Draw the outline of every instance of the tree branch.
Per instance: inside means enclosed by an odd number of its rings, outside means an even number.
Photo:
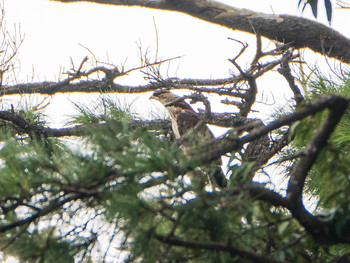
[[[155,237],[160,241],[167,244],[189,248],[201,249],[219,251],[224,251],[236,254],[243,258],[253,260],[257,262],[268,263],[282,263],[286,261],[275,260],[271,258],[268,258],[262,255],[258,255],[251,252],[240,249],[229,244],[225,244],[216,242],[204,242],[192,240],[183,240],[175,237],[159,235],[160,234],[155,234]]]
[[[34,214],[25,218],[26,219],[19,220],[12,223],[1,225],[0,226],[0,233],[3,233],[9,230],[17,227],[23,225],[28,224],[35,221],[36,219],[44,216],[47,215],[58,208],[62,207],[64,204],[77,200],[88,197],[87,195],[81,194],[77,194],[75,195],[65,196],[65,198],[61,198],[63,197],[61,196],[52,200],[45,208]]]
[[[291,61],[293,54],[293,50],[288,50],[283,56],[281,67],[277,69],[279,73],[284,76],[288,83],[294,95],[294,99],[297,105],[301,103],[304,99],[303,95],[301,94],[300,90],[296,84],[295,83],[294,76],[293,78],[289,64],[290,60]]]
[[[348,104],[347,100],[339,96],[333,95],[324,95],[326,96],[321,96],[316,100],[307,104],[303,105],[294,113],[280,118],[274,121],[268,125],[257,128],[252,131],[247,135],[240,138],[232,136],[228,136],[221,140],[214,140],[203,145],[198,148],[194,149],[192,155],[198,164],[205,164],[215,160],[219,157],[229,152],[235,151],[240,149],[244,144],[252,141],[259,138],[264,135],[270,132],[283,126],[288,125],[298,120],[300,120],[308,116],[316,113],[326,108],[333,107],[340,102],[341,105]]]
[[[214,23],[233,29],[255,34],[257,33],[271,40],[276,40],[282,43],[289,43],[296,48],[309,48],[315,52],[323,54],[329,57],[338,59],[346,63],[350,63],[350,40],[338,32],[324,25],[311,20],[289,15],[279,15],[265,14],[244,9],[240,9],[214,1],[192,0],[160,0],[156,1],[136,0],[85,0],[85,2],[90,2],[104,4],[109,4],[119,6],[138,6],[170,11],[178,11],[203,20]],[[83,2],[79,0],[54,0],[60,2]]]
[[[49,137],[84,136],[87,134],[86,127],[83,125],[77,125],[72,127],[62,128],[53,128],[42,126],[41,124],[33,123],[24,116],[14,111],[0,111],[0,119],[10,122],[12,127],[19,133],[31,134],[40,137],[40,136]],[[239,117],[236,116],[230,113],[211,113],[209,117],[205,119],[206,123],[221,127],[232,128],[241,132],[245,131],[249,131],[257,127],[257,125],[261,123],[261,120]],[[132,120],[128,122],[128,127],[133,130],[139,128],[144,128],[148,130],[161,130],[165,133],[171,132],[171,120],[158,119],[156,120]],[[102,127],[107,124],[102,123],[97,125]],[[199,115],[205,115],[205,112],[199,112]]]
[[[40,137],[40,136],[49,137],[79,136],[87,135],[87,128],[83,125],[77,125],[73,127],[63,128],[55,128],[45,127],[39,124],[34,123],[27,119],[22,115],[18,113],[10,111],[0,111],[0,119],[10,122],[17,132],[22,134],[23,133],[33,136]],[[128,125],[130,129],[145,128],[148,130],[162,130],[167,133],[171,130],[171,126],[170,121],[166,120],[156,120],[148,121],[134,120],[130,121]],[[107,124],[103,123],[97,125],[102,126],[106,126]]]
[[[327,105],[330,110],[330,112],[322,126],[316,131],[311,141],[306,149],[306,154],[302,156],[299,162],[295,164],[291,173],[291,178],[288,185],[287,198],[291,200],[296,204],[301,205],[302,199],[302,192],[305,180],[307,175],[320,152],[323,148],[327,142],[330,136],[339,122],[342,116],[347,108],[349,102],[345,99],[341,97],[333,96],[331,104]]]
[[[300,157],[300,159],[292,168],[287,190],[287,199],[289,203],[289,208],[292,213],[306,229],[311,234],[320,242],[331,243],[335,240],[338,240],[342,242],[350,242],[349,231],[344,230],[350,226],[345,225],[343,229],[342,234],[338,236],[335,229],[336,228],[334,220],[332,221],[324,222],[318,219],[308,212],[305,208],[302,201],[302,197],[305,181],[310,170],[324,146],[325,146],[330,136],[339,122],[342,116],[345,112],[348,106],[349,101],[342,98],[334,96],[328,107],[330,112],[323,124],[318,130],[316,130],[311,141],[307,147],[304,155]]]

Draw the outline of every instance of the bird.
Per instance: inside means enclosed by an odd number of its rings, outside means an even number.
[[[184,135],[188,134],[190,131],[194,131],[195,126],[195,135],[198,140],[196,141],[205,141],[210,140],[216,138],[205,124],[199,127],[196,127],[197,125],[201,120],[198,114],[193,110],[191,106],[178,96],[166,89],[160,89],[156,90],[150,98],[159,101],[167,110],[171,118],[172,122],[172,129],[176,139],[182,139]],[[215,162],[215,169],[211,173],[212,177],[213,176],[218,187],[222,188],[226,186],[226,180],[223,172],[221,168],[222,164],[221,157]],[[182,144],[185,154],[189,156],[189,151],[186,149],[190,147],[195,143],[192,136],[191,139],[186,141]]]

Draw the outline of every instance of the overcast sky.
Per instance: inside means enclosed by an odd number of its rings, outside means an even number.
[[[71,59],[77,67],[86,55],[91,58],[88,48],[99,61],[112,63],[129,69],[140,65],[139,46],[144,51],[148,50],[151,59],[154,58],[158,42],[158,58],[166,59],[181,56],[182,57],[165,66],[167,77],[194,78],[217,78],[228,77],[233,67],[227,59],[236,56],[242,45],[227,38],[238,39],[251,45],[239,61],[243,68],[247,66],[255,51],[255,36],[248,34],[230,30],[221,26],[202,21],[180,13],[159,11],[143,8],[120,7],[90,3],[74,3],[67,4],[46,0],[4,0],[6,29],[13,33],[15,26],[25,39],[20,49],[16,71],[16,82],[41,81],[56,81],[61,77],[60,72],[65,72],[71,68]],[[278,73],[268,73],[258,80],[258,88],[261,94],[257,101],[272,103],[270,107],[257,103],[255,107],[259,111],[253,117],[264,118],[277,108],[286,104],[286,98],[293,96],[284,79]],[[72,102],[91,105],[97,101],[98,94],[86,96],[79,94],[56,94],[51,99],[51,103],[46,111],[51,127],[57,127],[68,121],[73,111]],[[223,0],[221,2],[239,7],[267,13],[300,15],[313,19],[309,6],[302,15],[296,0]],[[127,96],[115,94],[113,98],[117,98],[124,105],[132,105],[132,110],[149,118],[155,110],[163,115],[165,111],[159,104],[148,100],[149,95]],[[334,9],[332,27],[346,36],[350,36],[350,29],[348,22],[349,10]],[[137,85],[142,83],[144,77],[140,74],[133,74],[116,80],[121,84]],[[41,97],[33,96],[14,96],[23,103],[38,102]],[[234,107],[226,108],[214,101],[212,105],[213,111],[235,111]],[[321,2],[318,22],[327,23],[322,0]],[[321,56],[311,55],[306,59],[313,65],[316,60],[324,64],[324,60]],[[3,98],[2,106],[8,109],[10,102],[15,105],[13,96]],[[264,47],[269,49],[274,47],[266,41]],[[92,68],[92,64],[87,63],[85,69]],[[158,41],[156,37],[156,29],[158,33]]]
[[[89,48],[99,58],[104,61],[109,60],[119,66],[127,60],[126,66],[132,67],[139,62],[136,43],[139,42],[145,48],[155,51],[155,28],[153,22],[154,18],[157,27],[159,38],[159,56],[165,58],[183,55],[177,74],[191,76],[226,76],[227,72],[222,67],[230,67],[227,58],[234,55],[239,47],[227,39],[227,37],[236,37],[237,33],[217,25],[206,23],[179,13],[158,11],[141,8],[120,7],[87,3],[64,4],[47,0],[4,0],[5,6],[7,29],[12,31],[14,22],[21,28],[21,32],[25,35],[25,41],[20,51],[20,60],[21,64],[20,79],[25,81],[27,76],[31,76],[34,67],[36,80],[53,80],[57,77],[61,67],[69,68],[70,56],[78,64],[88,52],[78,44]],[[234,2],[234,6],[251,9],[268,13],[284,13],[300,15],[301,11],[297,9],[297,0],[269,0],[225,0],[226,5]],[[345,35],[350,35],[350,31],[346,21],[340,19],[343,11],[335,10],[334,15],[333,27],[340,31]],[[321,11],[320,20],[325,21],[325,16]],[[303,15],[310,16],[309,7]]]
[[[24,82],[31,80],[38,81],[49,81],[58,80],[61,72],[65,72],[71,67],[70,63],[71,57],[75,65],[79,65],[83,58],[87,55],[92,56],[83,45],[93,52],[98,60],[124,66],[128,69],[140,65],[138,49],[139,44],[145,50],[149,50],[151,57],[155,54],[157,44],[155,28],[158,32],[158,57],[164,59],[179,56],[183,57],[171,63],[167,73],[170,77],[217,78],[229,76],[229,70],[233,68],[227,59],[235,56],[242,46],[228,39],[228,37],[239,39],[249,43],[251,47],[246,57],[242,57],[241,63],[244,67],[255,50],[255,36],[235,31],[213,24],[207,23],[180,13],[159,11],[141,8],[120,7],[87,3],[64,4],[47,0],[4,0],[6,28],[9,32],[14,30],[14,23],[24,36],[24,44],[20,47],[17,81]],[[301,15],[301,10],[297,8],[297,0],[225,0],[224,3],[233,5],[237,7],[250,9],[267,13]],[[86,98],[76,94],[63,96],[58,94],[54,98],[48,111],[55,111],[58,107],[65,108],[70,112],[68,98],[74,101]],[[346,17],[347,11],[335,9],[333,27],[349,37],[350,33]],[[139,84],[142,76],[133,74],[128,77],[116,80],[120,83]],[[274,88],[268,74],[265,79],[260,80],[260,86]],[[320,15],[320,21],[326,23],[326,18],[321,4]],[[303,15],[312,18],[310,8],[307,8]],[[275,84],[284,81],[277,74]],[[282,95],[288,97],[289,89]],[[142,97],[140,104],[145,105]],[[264,93],[272,92],[267,89]]]

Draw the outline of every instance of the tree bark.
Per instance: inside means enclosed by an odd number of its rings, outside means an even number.
[[[338,32],[327,26],[308,19],[289,15],[275,15],[256,12],[245,9],[239,9],[215,1],[203,0],[157,0],[153,1],[145,0],[85,0],[84,2],[88,2],[121,6],[138,6],[164,10],[181,12],[200,19],[233,29],[255,34],[259,34],[269,39],[284,43],[289,43],[296,48],[308,48],[316,52],[349,64],[350,62],[350,40]],[[83,2],[80,0],[53,0],[60,2]]]

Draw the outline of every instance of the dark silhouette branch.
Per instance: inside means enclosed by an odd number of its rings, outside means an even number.
[[[301,157],[299,162],[293,167],[291,174],[291,179],[288,186],[287,194],[287,198],[294,201],[295,204],[302,204],[301,195],[307,175],[320,152],[327,142],[330,136],[347,108],[349,102],[345,98],[333,96],[331,104],[326,105],[328,109],[329,107],[330,112],[327,118],[323,124],[315,133],[311,141],[304,151],[305,154]]]
[[[187,89],[196,92],[212,93],[222,96],[228,96],[243,99],[251,98],[250,94],[245,94],[244,91],[236,88],[239,83],[244,82],[248,80],[253,81],[261,76],[268,71],[274,68],[282,62],[284,56],[267,63],[257,65],[255,61],[247,70],[242,71],[240,75],[221,79],[181,79],[173,78],[150,81],[148,84],[135,86],[121,85],[113,82],[114,79],[128,74],[133,71],[139,70],[143,68],[152,66],[156,64],[160,64],[171,59],[148,64],[148,65],[131,69],[121,73],[116,67],[111,69],[101,66],[95,67],[87,71],[82,71],[81,68],[86,58],[82,62],[80,67],[72,72],[68,72],[69,78],[58,82],[49,82],[31,83],[3,86],[1,91],[1,95],[26,94],[32,94],[53,95],[57,93],[73,93],[77,92],[82,93],[143,93],[166,87],[170,89]],[[81,79],[99,71],[105,72],[105,77],[101,80],[83,80]],[[72,82],[78,80],[80,82]]]
[[[279,15],[265,14],[244,9],[240,9],[214,1],[192,0],[160,0],[156,1],[138,0],[85,0],[84,2],[90,2],[104,4],[109,4],[119,6],[138,6],[170,11],[174,11],[181,12],[200,19],[227,27],[235,30],[239,30],[254,34],[259,34],[271,40],[283,43],[288,43],[296,48],[309,48],[315,52],[323,54],[329,57],[338,59],[346,63],[350,63],[350,40],[338,32],[329,27],[311,20],[299,17],[288,15]],[[57,0],[55,1],[68,3],[71,2],[82,2],[81,0]]]
[[[37,123],[32,122],[23,115],[17,112],[10,110],[12,111],[0,111],[0,118],[8,123],[2,123],[2,126],[9,124],[11,128],[14,128],[17,133],[22,134],[33,135],[37,137],[54,137],[77,136],[86,136],[88,133],[84,125],[76,125],[72,127],[60,128],[50,128]],[[239,117],[230,113],[212,113],[208,116],[204,116],[205,112],[200,111],[199,115],[205,117],[205,123],[228,128],[234,128],[240,132],[252,130],[261,124],[261,120]],[[131,130],[142,128],[149,130],[156,130],[163,131],[163,133],[171,133],[171,120],[157,119],[159,120],[135,120],[129,121],[128,126]],[[97,125],[101,127],[101,128],[107,124],[102,123]]]
[[[302,201],[304,184],[310,170],[317,158],[323,148],[348,107],[349,101],[339,96],[325,96],[312,103],[305,105],[303,109],[299,109],[296,113],[279,119],[275,122],[282,124],[285,120],[295,117],[300,117],[307,113],[311,114],[317,109],[319,111],[328,108],[330,112],[323,124],[314,134],[309,144],[303,152],[304,154],[298,156],[299,160],[293,167],[290,175],[290,179],[288,184],[287,195],[285,198],[274,192],[265,188],[261,185],[255,183],[248,187],[249,194],[256,198],[267,202],[276,206],[281,206],[289,209],[295,218],[305,227],[306,231],[310,234],[320,243],[336,244],[337,243],[350,243],[350,227],[347,221],[342,227],[341,235],[337,234],[336,227],[337,224],[336,219],[325,221],[307,211],[304,206]],[[253,131],[248,135],[241,139],[247,139],[255,133],[259,133],[269,128],[270,125],[261,128],[260,131]]]
[[[304,151],[304,155],[301,156],[299,161],[293,166],[290,174],[290,178],[287,190],[287,199],[290,204],[289,208],[293,214],[306,229],[311,234],[320,242],[331,243],[337,240],[350,243],[350,226],[345,224],[341,236],[336,235],[335,222],[323,222],[316,218],[306,210],[304,206],[303,207],[302,197],[305,181],[311,168],[315,162],[319,154],[326,144],[330,136],[339,122],[342,116],[345,112],[348,106],[349,101],[339,97],[333,97],[332,102],[327,107],[330,112],[323,124],[318,130],[316,130],[311,141]]]
[[[301,94],[300,90],[296,84],[290,68],[289,63],[291,61],[293,54],[293,50],[288,50],[283,57],[282,62],[280,68],[278,68],[278,72],[285,77],[294,95],[294,99],[297,105],[301,103],[304,99],[302,94]]]
[[[50,203],[44,208],[30,216],[29,216],[24,219],[16,221],[12,223],[1,225],[0,226],[0,233],[3,233],[11,229],[33,222],[37,219],[46,215],[62,207],[63,205],[72,201],[80,200],[80,199],[88,197],[84,194],[75,194],[77,195],[72,195],[63,197],[61,196],[50,201]]]
[[[285,207],[285,208],[289,206],[288,200],[277,193],[271,190],[265,188],[262,184],[257,183],[253,183],[247,187],[247,190],[253,199],[254,198],[264,201],[268,202],[268,203],[277,207]]]
[[[235,151],[240,149],[244,144],[250,142],[263,136],[274,130],[293,123],[298,120],[300,120],[308,116],[316,113],[326,108],[333,107],[336,103],[348,104],[347,100],[339,96],[333,95],[320,96],[320,97],[314,101],[299,107],[295,113],[282,117],[274,121],[266,126],[262,126],[253,130],[249,134],[245,136],[240,138],[233,136],[228,136],[221,140],[215,140],[202,145],[200,149],[194,149],[193,156],[196,156],[195,159],[199,164],[209,163],[217,158],[229,152]]]
[[[172,245],[177,246],[188,248],[203,249],[208,250],[223,251],[232,253],[238,255],[242,258],[249,259],[257,262],[268,263],[282,263],[286,261],[276,260],[272,258],[267,258],[266,256],[254,254],[254,253],[235,247],[229,244],[225,244],[217,242],[202,241],[188,240],[184,240],[174,237],[170,236],[166,236],[155,234],[156,239],[157,239],[161,242]]]

